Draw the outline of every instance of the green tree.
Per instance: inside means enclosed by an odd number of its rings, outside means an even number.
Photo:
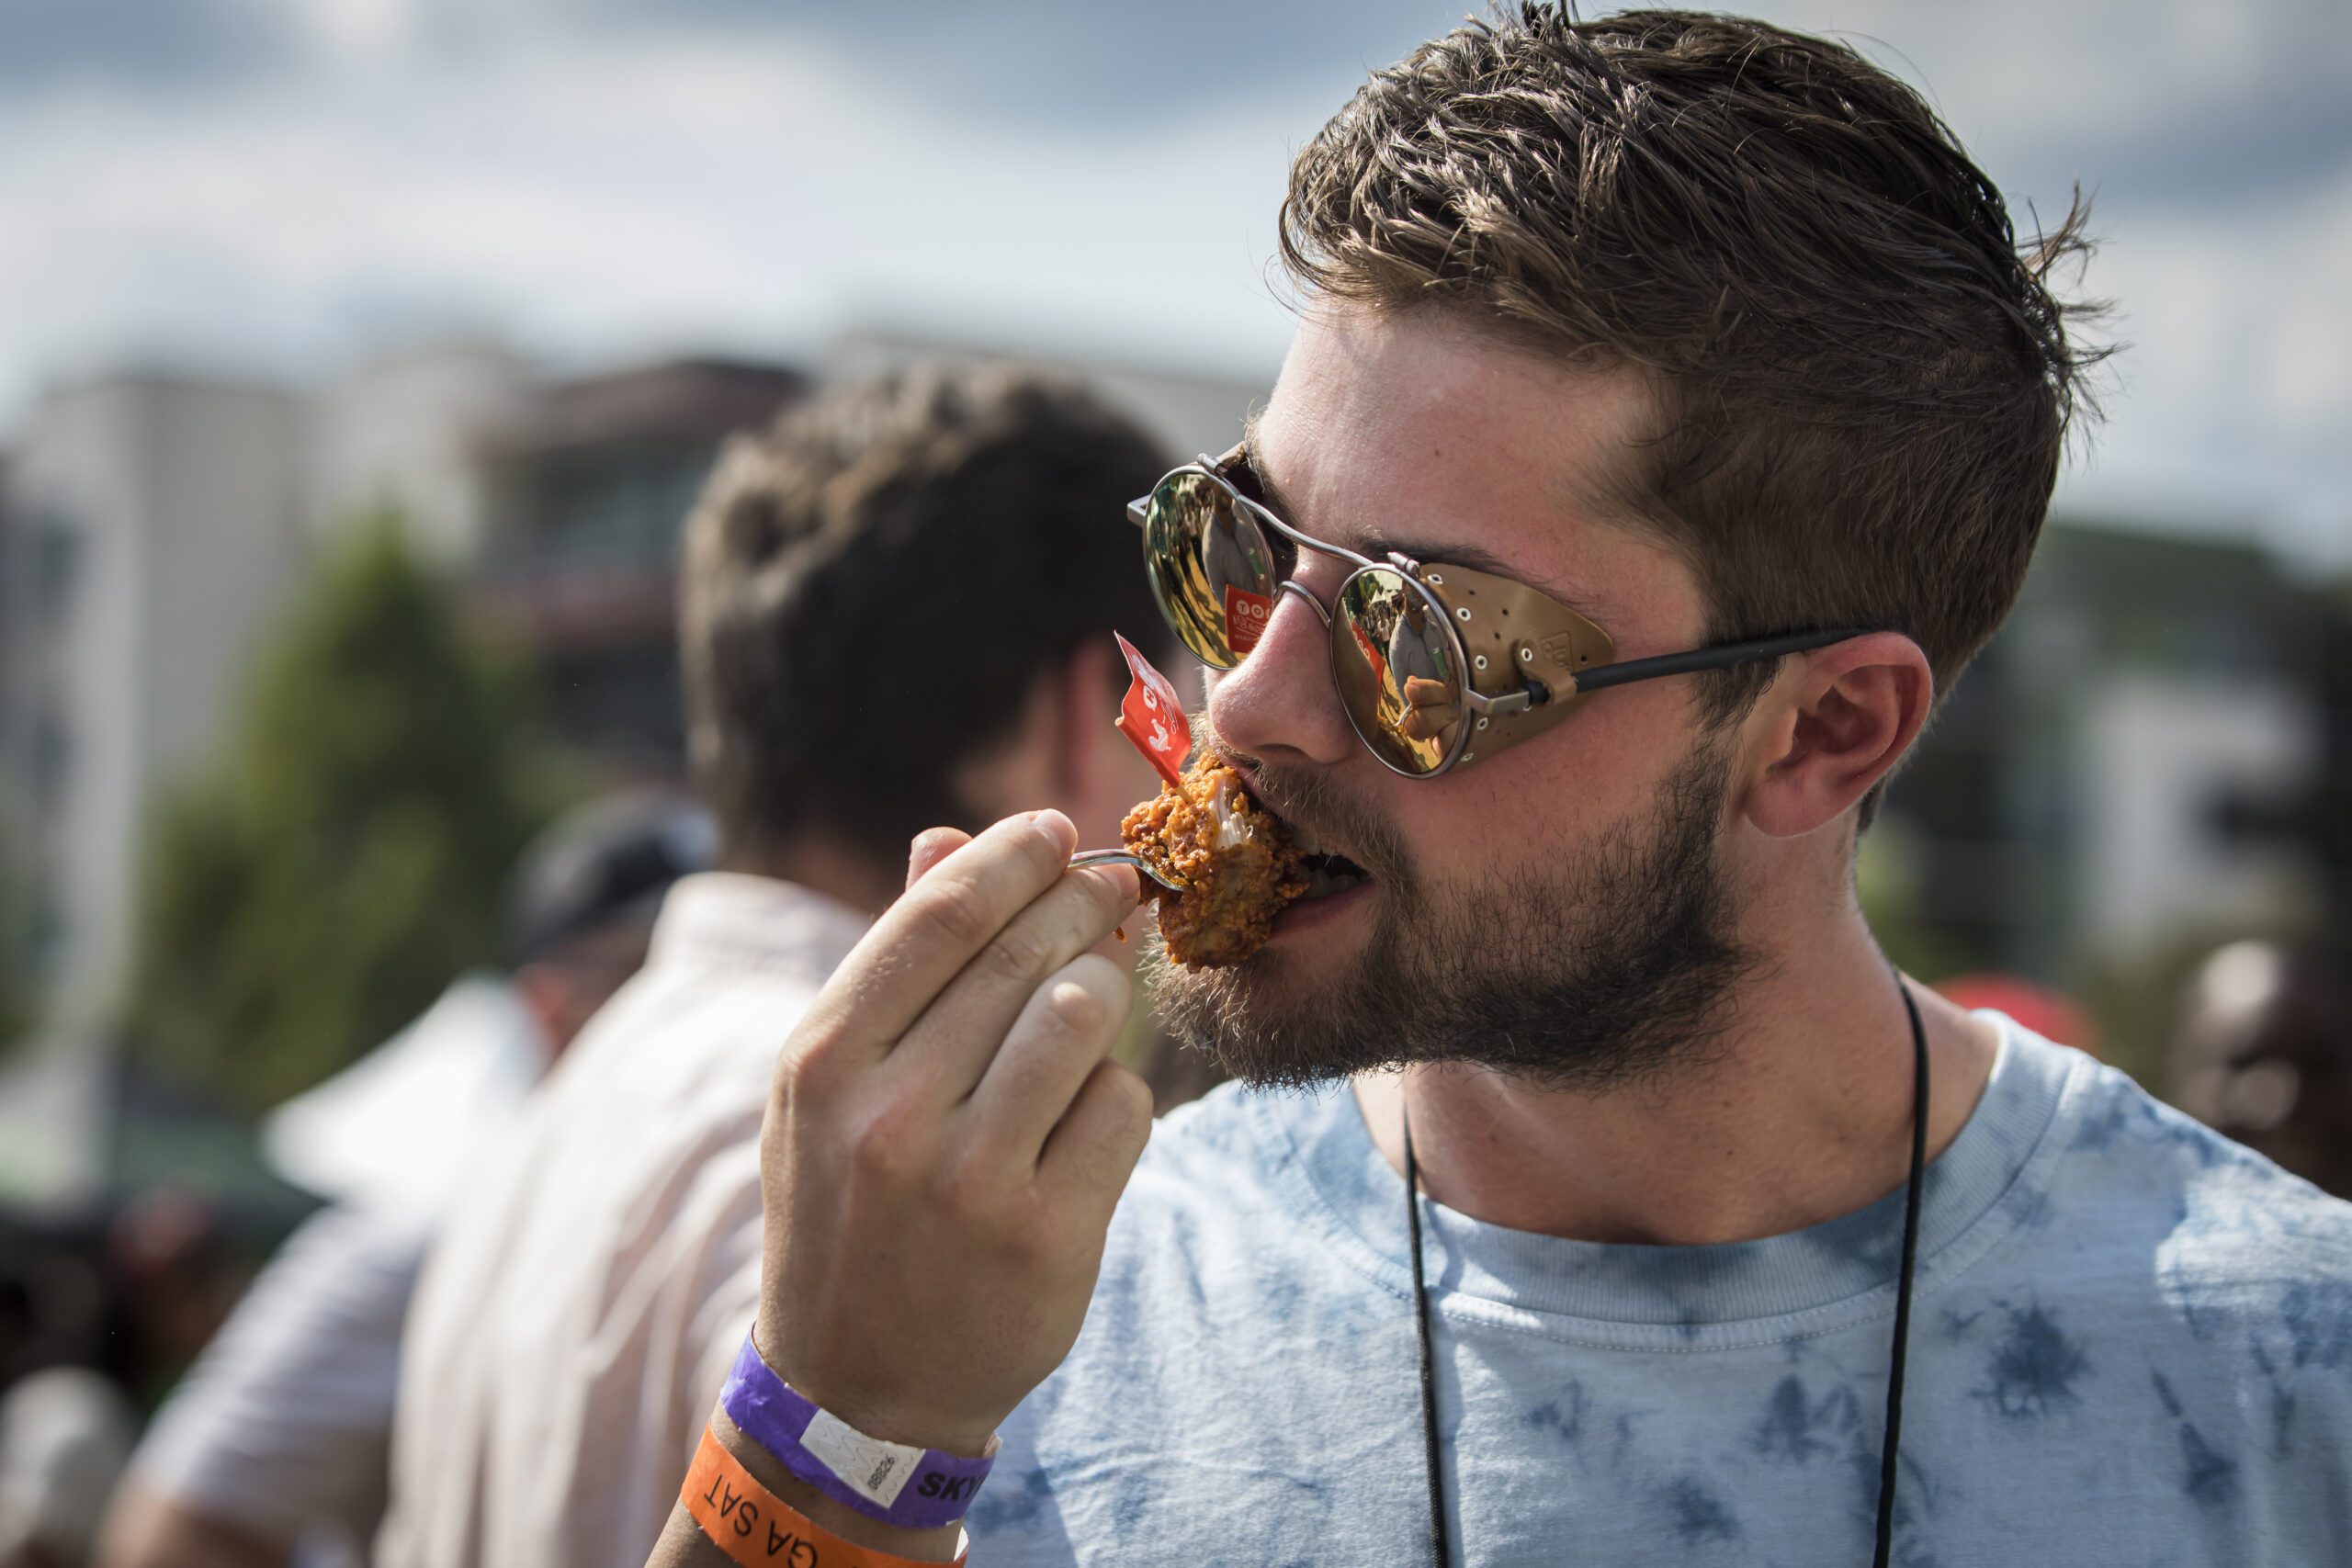
[[[508,874],[522,845],[561,802],[560,765],[532,717],[521,673],[469,636],[453,584],[413,556],[393,516],[356,525],[325,560],[257,666],[220,762],[160,804],[148,841],[131,1018],[132,1038],[171,1069],[251,1108],[267,1105],[313,1082],[372,1047],[423,1010],[458,972],[500,957]]]

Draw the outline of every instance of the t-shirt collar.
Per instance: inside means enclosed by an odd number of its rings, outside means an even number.
[[[1904,1192],[1901,1187],[1863,1209],[1796,1232],[1747,1242],[1695,1247],[1657,1247],[1572,1241],[1487,1224],[1432,1202],[1423,1209],[1430,1281],[1447,1309],[1541,1314],[1547,1332],[1564,1319],[1584,1321],[1579,1337],[1634,1346],[1753,1343],[1759,1333],[1786,1337],[1791,1314],[1818,1314],[1820,1331],[1891,1308],[1902,1233]],[[1966,1265],[2029,1213],[2052,1164],[2051,1129],[2069,1084],[2090,1060],[2030,1034],[2000,1014],[1989,1014],[2003,1034],[1992,1074],[1972,1118],[1925,1174],[1919,1269],[1921,1284]],[[1293,1183],[1305,1216],[1386,1282],[1408,1282],[1403,1180],[1374,1147],[1351,1091],[1338,1086],[1309,1095],[1261,1097],[1255,1108],[1275,1181]]]

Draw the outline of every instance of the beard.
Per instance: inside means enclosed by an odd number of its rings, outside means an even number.
[[[1146,960],[1162,1017],[1177,1037],[1254,1087],[1300,1087],[1408,1064],[1448,1064],[1489,1068],[1546,1088],[1590,1092],[1651,1084],[1704,1064],[1727,1021],[1732,991],[1762,964],[1762,955],[1736,939],[1737,903],[1717,854],[1727,785],[1723,749],[1702,741],[1666,782],[1651,812],[1616,825],[1566,863],[1532,863],[1465,885],[1419,874],[1396,830],[1334,792],[1321,776],[1259,765],[1252,788],[1276,813],[1340,845],[1372,875],[1378,917],[1363,951],[1340,972],[1310,976],[1291,955],[1268,948],[1234,968],[1201,970],[1170,964],[1155,942]]]

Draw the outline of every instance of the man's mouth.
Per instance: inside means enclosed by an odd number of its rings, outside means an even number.
[[[1302,899],[1310,900],[1346,891],[1370,881],[1369,874],[1353,862],[1335,852],[1308,848],[1309,835],[1295,828],[1292,831],[1293,841],[1301,849],[1308,885]]]
[[[1340,851],[1325,842],[1311,829],[1274,807],[1255,786],[1255,782],[1249,773],[1237,767],[1236,776],[1256,805],[1283,824],[1293,843],[1301,852],[1308,885],[1301,901],[1317,899],[1350,890],[1372,880],[1368,872]]]
[[[1357,887],[1369,882],[1370,878],[1349,863],[1336,857],[1311,857],[1306,863],[1308,884],[1306,891],[1301,897],[1301,901],[1310,901]]]

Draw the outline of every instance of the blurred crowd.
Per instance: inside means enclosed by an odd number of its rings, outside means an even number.
[[[506,966],[459,976],[421,1018],[346,1070],[276,1109],[261,1139],[275,1173],[319,1203],[266,1258],[209,1203],[169,1188],[127,1194],[99,1223],[67,1234],[0,1214],[0,1568],[309,1565],[440,1560],[426,1536],[475,1528],[482,1456],[400,1433],[483,1398],[470,1337],[524,1332],[491,1274],[539,1258],[537,1284],[566,1266],[531,1247],[559,1222],[517,1198],[515,1160],[562,1159],[531,1121],[620,1100],[650,1118],[698,1086],[659,1083],[684,1032],[720,1032],[749,1063],[779,1043],[762,1030],[761,987],[816,978],[899,887],[909,837],[937,823],[972,829],[1017,808],[1052,805],[1070,814],[1087,844],[1115,843],[1117,817],[1155,782],[1108,724],[1125,680],[1112,632],[1161,634],[1121,507],[1167,465],[1148,439],[1083,388],[1006,368],[906,371],[817,398],[727,448],[685,525],[681,620],[694,793],[620,791],[569,814],[529,848],[514,871]],[[2167,1091],[2181,1106],[2335,1193],[2352,1194],[2352,972],[2328,945],[2234,944],[2211,955],[2180,1001]],[[1980,975],[1951,988],[2056,1039],[2097,1051],[2079,1007],[2008,977]],[[1215,1068],[1170,1051],[1140,1015],[1131,1046],[1165,1109],[1210,1087]],[[696,1403],[717,1383],[704,1368],[663,1368],[619,1344],[599,1348],[638,1389],[662,1380]],[[567,1176],[572,1203],[630,1203],[628,1166]],[[743,1260],[661,1258],[645,1270],[732,1288]],[[577,1283],[624,1297],[634,1280]],[[639,1435],[606,1433],[618,1455]]]

